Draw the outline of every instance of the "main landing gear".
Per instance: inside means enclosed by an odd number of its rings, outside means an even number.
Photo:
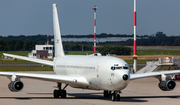
[[[116,91],[108,91],[104,90],[104,98],[110,98],[111,96],[112,101],[120,101],[120,92]]]
[[[58,83],[57,86],[58,86],[58,90],[55,89],[53,94],[54,96],[54,98],[59,98],[61,95],[61,98],[66,98],[66,90],[65,89],[68,85],[67,83],[63,89],[61,89],[61,83]]]

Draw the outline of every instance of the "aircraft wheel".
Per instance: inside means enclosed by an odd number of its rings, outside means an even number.
[[[61,90],[62,94],[61,93],[61,98],[66,98],[66,90]]]
[[[59,94],[60,96],[59,91],[60,90],[54,90],[54,94],[53,92],[54,98],[59,98]]]
[[[120,101],[120,96],[121,95],[117,94],[117,101]]]
[[[108,91],[104,90],[104,98],[109,98],[109,94]]]
[[[111,97],[112,101],[115,101],[116,100],[116,96],[114,92]]]

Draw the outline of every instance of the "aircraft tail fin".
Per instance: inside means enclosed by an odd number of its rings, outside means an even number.
[[[64,52],[62,43],[60,29],[58,17],[57,8],[57,4],[53,4],[53,21],[54,35],[54,39],[55,53],[55,57],[58,57],[66,55],[64,53]]]

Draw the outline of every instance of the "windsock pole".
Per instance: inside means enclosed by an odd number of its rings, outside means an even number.
[[[96,52],[96,11],[97,9],[96,4],[93,8],[94,12],[94,55]]]
[[[136,0],[134,0],[134,48],[133,61],[134,61],[133,68],[133,72],[136,73],[137,69],[137,53],[136,48],[137,50],[136,41]]]

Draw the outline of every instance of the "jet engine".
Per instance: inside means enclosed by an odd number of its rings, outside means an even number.
[[[164,81],[161,81],[158,85],[161,90],[165,91],[169,91],[173,90],[176,86],[176,82],[173,80],[168,80]]]
[[[15,81],[11,81],[8,86],[10,91],[14,92],[18,92],[18,91],[22,90],[23,86],[24,86],[23,83],[24,82],[21,82],[19,77],[16,77]]]

